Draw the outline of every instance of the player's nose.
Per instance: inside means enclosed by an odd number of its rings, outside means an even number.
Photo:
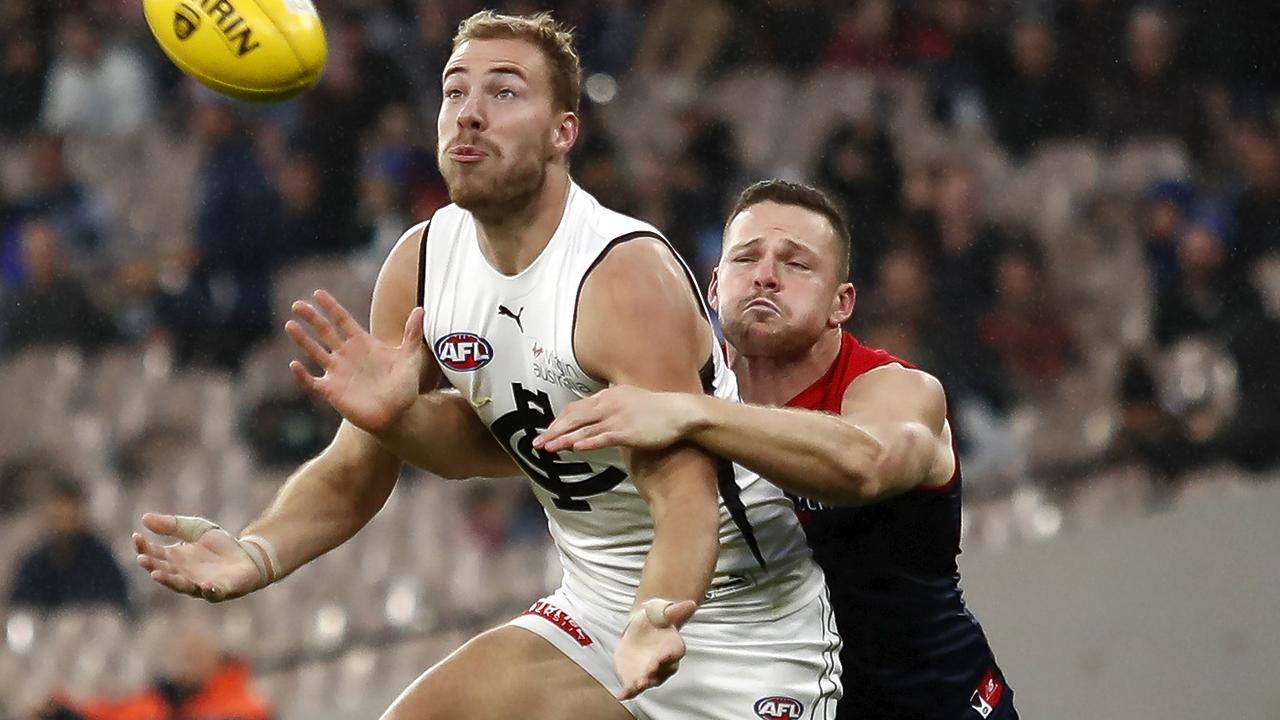
[[[764,261],[755,264],[752,277],[753,283],[756,287],[773,289],[777,287],[778,283],[778,276],[776,263],[769,261]]]
[[[463,103],[459,110],[457,117],[457,121],[460,128],[471,130],[480,130],[484,128],[485,124],[485,120],[483,110],[480,105],[480,99],[477,94],[472,94]]]

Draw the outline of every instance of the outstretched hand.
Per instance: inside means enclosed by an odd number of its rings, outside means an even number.
[[[329,404],[351,423],[371,434],[379,435],[389,427],[411,406],[418,396],[420,378],[427,359],[427,351],[422,342],[424,310],[416,307],[408,316],[400,346],[393,346],[373,336],[329,293],[317,289],[314,299],[319,308],[303,301],[294,302],[292,309],[298,319],[288,321],[285,326],[286,333],[322,371],[322,375],[314,376],[302,362],[295,360],[290,363],[290,370],[303,387]]]
[[[232,599],[249,593],[264,585],[259,568],[239,541],[224,529],[203,518],[146,513],[142,518],[143,527],[152,532],[179,541],[168,545],[152,543],[139,533],[133,534],[138,564],[148,571],[153,580],[175,592],[214,602]]]
[[[620,700],[632,699],[646,690],[660,685],[675,673],[686,651],[686,646],[679,633],[679,628],[691,618],[698,605],[694,601],[687,600],[668,604],[651,614],[643,609],[634,612],[615,651],[615,670],[621,684],[621,690],[616,697]]]

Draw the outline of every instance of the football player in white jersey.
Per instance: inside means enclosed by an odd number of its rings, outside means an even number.
[[[293,374],[347,418],[331,445],[286,482],[271,507],[238,537],[203,518],[147,514],[143,526],[180,542],[163,546],[135,533],[139,564],[158,582],[177,592],[220,602],[260,589],[353,536],[385,503],[407,455],[444,477],[527,475],[533,482],[565,565],[565,585],[514,621],[480,635],[421,676],[387,711],[385,718],[646,718],[831,717],[839,691],[838,639],[822,582],[788,502],[775,487],[690,447],[606,454],[539,453],[529,443],[570,402],[612,384],[736,397],[736,388],[686,269],[655,229],[602,208],[568,177],[567,156],[578,136],[577,100],[580,71],[570,36],[546,16],[516,17],[482,12],[463,22],[444,70],[437,157],[454,203],[406,234],[388,256],[374,291],[369,333],[331,297],[318,290],[314,304],[297,302],[286,332],[324,372],[317,378],[297,362]],[[434,391],[443,373],[463,394]]]

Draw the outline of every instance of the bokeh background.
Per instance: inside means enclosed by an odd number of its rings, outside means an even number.
[[[948,388],[965,467],[965,585],[1029,717],[1280,717],[1280,696],[1266,670],[1280,664],[1280,574],[1274,563],[1280,470],[1280,6],[1268,0],[569,0],[483,4],[515,13],[549,9],[576,28],[585,68],[583,137],[573,156],[574,177],[606,204],[663,227],[704,281],[716,259],[723,215],[734,193],[755,179],[777,176],[819,184],[850,217],[859,303],[850,329],[939,376]],[[291,301],[323,286],[364,316],[377,267],[400,232],[448,201],[432,155],[440,73],[457,22],[483,5],[463,0],[326,0],[318,3],[332,50],[321,84],[293,103],[258,107],[225,100],[185,80],[152,43],[136,0],[3,0],[0,4],[0,584],[0,718],[264,718],[373,716],[415,676],[474,632],[520,610],[557,580],[540,510],[520,482],[447,483],[409,469],[385,510],[354,541],[266,592],[216,607],[161,592],[134,564],[129,535],[143,509],[202,514],[238,529],[259,512],[291,469],[326,445],[338,418],[303,395],[286,370],[293,348],[280,330]]]

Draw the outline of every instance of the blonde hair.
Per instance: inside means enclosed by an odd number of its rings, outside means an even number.
[[[461,22],[453,39],[453,49],[467,41],[489,39],[515,39],[529,42],[537,46],[547,60],[554,101],[557,109],[576,113],[579,106],[581,76],[580,58],[573,46],[574,38],[572,30],[556,21],[548,11],[526,16],[507,15],[488,10],[475,13]]]

